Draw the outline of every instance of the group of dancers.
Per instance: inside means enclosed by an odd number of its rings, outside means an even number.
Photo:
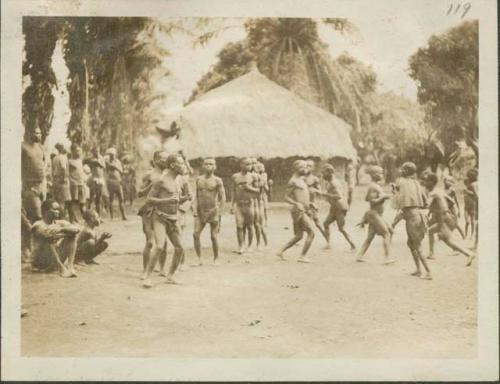
[[[277,253],[278,260],[286,261],[285,252],[306,237],[297,262],[308,263],[313,262],[307,255],[315,236],[315,227],[321,233],[330,249],[331,226],[335,223],[359,262],[365,261],[365,255],[375,236],[383,237],[385,265],[398,261],[391,253],[391,244],[395,226],[401,221],[405,221],[408,245],[417,269],[412,275],[432,279],[427,259],[434,259],[434,239],[436,235],[451,248],[467,257],[467,265],[471,264],[476,254],[454,240],[452,233],[457,229],[464,238],[470,232],[477,247],[478,190],[477,169],[468,170],[465,182],[464,199],[465,233],[459,225],[460,209],[452,178],[444,178],[444,190],[438,187],[438,177],[432,173],[425,173],[418,179],[416,165],[408,161],[400,167],[400,177],[387,194],[383,189],[384,171],[380,166],[371,166],[367,169],[371,179],[365,199],[369,206],[357,226],[368,226],[366,239],[358,251],[346,228],[346,216],[352,200],[353,188],[349,187],[346,194],[343,182],[332,165],[326,163],[320,171],[321,178],[315,175],[315,161],[308,159],[293,162],[293,174],[287,185],[285,200],[290,206],[293,225],[293,236]],[[37,130],[30,141],[23,143],[23,238],[28,233],[32,265],[36,270],[46,271],[58,269],[63,277],[76,277],[75,263],[94,264],[96,257],[107,249],[110,232],[96,233],[101,221],[100,216],[104,185],[111,196],[118,196],[122,218],[127,219],[122,205],[123,195],[120,182],[123,170],[114,150],[108,152],[105,160],[96,149],[90,162],[92,171],[91,194],[96,209],[81,205],[83,223],[78,222],[68,202],[82,203],[80,199],[82,191],[68,183],[69,190],[57,180],[65,167],[69,167],[67,178],[72,179],[71,168],[81,168],[81,148],[73,145],[70,159],[65,159],[65,150],[62,146],[57,147],[59,153],[52,160],[54,175],[53,198],[42,200],[42,180],[44,156],[40,143],[41,134]],[[209,225],[213,254],[213,262],[217,264],[219,253],[218,237],[222,215],[226,202],[226,193],[222,179],[215,175],[217,161],[210,157],[203,159],[201,173],[190,186],[189,180],[192,170],[184,156],[163,151],[154,152],[150,169],[144,177],[137,195],[146,199],[138,211],[146,240],[143,254],[143,287],[152,288],[152,274],[158,264],[160,275],[166,277],[166,283],[176,283],[174,275],[178,268],[184,269],[185,259],[182,233],[185,227],[185,217],[191,208],[194,218],[194,247],[200,266],[202,262],[200,234]],[[268,195],[270,184],[263,164],[254,158],[243,158],[240,163],[240,171],[231,176],[230,212],[235,216],[238,255],[252,248],[267,247]],[[390,199],[398,213],[391,225],[384,217],[384,204]],[[329,212],[321,223],[317,201],[321,197],[329,203]],[[169,270],[165,272],[167,256],[167,238],[174,248]],[[427,233],[429,238],[429,256],[423,257],[422,242]],[[60,220],[68,215],[70,221]]]

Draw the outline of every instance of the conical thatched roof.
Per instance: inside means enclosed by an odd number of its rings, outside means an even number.
[[[349,135],[350,127],[346,122],[322,109],[304,101],[291,92],[273,82],[257,71],[254,70],[242,76],[208,92],[187,106],[180,112],[181,140],[188,156],[194,158],[209,156],[220,157],[243,157],[247,156],[267,158],[301,156],[317,156],[325,158],[335,157],[352,158],[356,155]]]

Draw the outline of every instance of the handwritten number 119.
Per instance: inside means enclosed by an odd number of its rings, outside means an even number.
[[[457,14],[462,8],[463,12],[460,18],[464,18],[466,14],[467,14],[471,7],[471,5],[470,3],[466,3],[462,5],[461,3],[458,3],[454,5],[453,3],[450,3],[450,5],[446,14],[447,16],[451,14]]]

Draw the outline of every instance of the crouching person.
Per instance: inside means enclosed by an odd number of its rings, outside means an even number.
[[[60,206],[55,200],[47,199],[42,203],[41,207],[42,219],[35,222],[32,227],[31,231],[32,239],[32,267],[36,270],[44,272],[50,272],[58,269],[61,277],[76,277],[77,275],[74,269],[74,261],[76,249],[77,236],[80,231],[80,227],[63,220],[59,220],[60,212]]]
[[[105,251],[108,247],[106,240],[110,238],[111,234],[107,232],[103,232],[98,236],[95,229],[100,225],[101,220],[97,212],[91,209],[92,210],[87,210],[83,213],[84,225],[77,239],[77,246],[75,258],[75,262],[79,264],[81,263],[90,264],[98,264],[95,260],[96,257]]]

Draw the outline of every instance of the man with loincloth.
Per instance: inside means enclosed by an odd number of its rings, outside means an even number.
[[[412,254],[417,270],[410,275],[420,277],[427,280],[432,280],[431,272],[422,253],[421,244],[427,229],[425,217],[421,211],[427,204],[425,192],[416,177],[416,167],[414,163],[410,162],[406,162],[401,167],[401,178],[398,179],[394,187],[395,195],[394,204],[394,208],[401,210],[403,219],[405,220],[407,236],[408,236],[407,244]],[[426,271],[426,275],[422,276],[420,265],[421,263]]]
[[[123,170],[123,175],[122,185],[124,193],[124,198],[125,202],[129,201],[128,202],[130,206],[132,206],[137,194],[136,185],[136,173],[133,162],[132,158],[129,156],[125,156],[122,158]]]
[[[368,188],[365,200],[370,203],[370,209],[364,215],[362,221],[358,225],[362,227],[368,223],[368,232],[367,237],[360,249],[357,258],[358,262],[364,262],[364,256],[370,245],[376,235],[383,237],[383,241],[385,258],[384,264],[391,264],[398,260],[390,257],[390,248],[392,233],[392,227],[387,223],[383,217],[384,208],[384,204],[391,196],[383,192],[382,183],[384,172],[380,166],[371,166],[368,171],[371,177],[372,181]]]
[[[447,201],[450,212],[455,216],[456,220],[456,224],[455,228],[460,234],[463,240],[465,239],[465,235],[464,231],[459,224],[458,219],[461,217],[460,206],[455,188],[454,187],[454,179],[451,175],[444,178],[444,191],[447,197]]]
[[[185,163],[182,157],[178,154],[168,155],[166,162],[166,167],[161,177],[153,183],[147,198],[147,202],[151,204],[154,208],[152,216],[155,241],[154,251],[149,260],[144,278],[143,286],[147,288],[152,287],[150,276],[156,263],[158,258],[161,254],[167,237],[171,242],[174,247],[174,253],[167,278],[167,283],[176,284],[173,276],[182,258],[184,251],[181,239],[179,227],[177,223],[179,212],[179,205],[183,203],[187,197],[182,197],[178,176],[185,173]]]
[[[77,275],[74,269],[74,261],[76,249],[77,236],[80,231],[79,227],[63,220],[59,220],[60,209],[59,205],[55,200],[47,199],[41,204],[42,219],[34,223],[31,230],[32,238],[32,267],[36,270],[46,272],[50,272],[58,268],[61,277],[76,277]]]
[[[111,234],[107,232],[103,232],[99,235],[97,234],[96,229],[100,224],[101,221],[99,216],[95,210],[91,209],[85,211],[83,214],[84,224],[82,229],[77,238],[77,244],[75,258],[75,263],[98,264],[94,259],[108,248],[107,239],[111,238]]]
[[[203,174],[196,179],[195,184],[195,190],[193,204],[194,228],[194,246],[199,261],[199,265],[202,265],[201,256],[201,247],[200,236],[206,224],[210,224],[210,230],[214,261],[214,265],[217,263],[219,246],[218,245],[218,235],[220,228],[221,214],[223,211],[226,198],[225,189],[221,178],[214,175],[216,167],[215,158],[204,158],[203,167]]]
[[[115,195],[118,199],[119,208],[122,216],[122,220],[127,220],[125,213],[123,202],[124,198],[122,184],[122,177],[123,169],[122,165],[120,161],[116,156],[117,153],[115,148],[110,148],[106,151],[109,157],[106,163],[107,185],[109,196],[109,211],[111,219],[113,219],[113,203]]]
[[[139,210],[138,213],[142,220],[142,226],[146,241],[143,251],[143,269],[142,280],[144,278],[154,244],[153,216],[154,206],[146,201]],[[153,184],[162,177],[163,172],[166,168],[168,154],[164,151],[156,151],[153,155],[153,159],[151,163],[152,168],[144,175],[141,186],[138,192],[138,197],[144,197],[148,195]],[[160,276],[166,276],[165,268],[167,251],[167,243],[165,240],[165,244],[161,247],[162,251],[158,258],[160,270]]]
[[[186,218],[187,212],[191,209],[192,197],[189,185],[189,178],[188,171],[186,165],[184,167],[184,174],[178,175],[177,179],[180,187],[180,197],[183,203],[179,204],[179,209],[177,223],[182,238],[186,225]],[[179,271],[185,271],[187,267],[186,268],[185,261],[185,255],[183,252],[179,266]],[[188,162],[184,159],[185,164]],[[179,156],[183,156],[179,154]]]
[[[305,177],[304,178],[309,188],[311,201],[310,208],[307,212],[327,242],[327,246],[329,249],[329,244],[327,235],[320,223],[319,216],[319,210],[315,202],[317,195],[321,195],[320,178],[313,173],[315,166],[315,162],[311,159],[307,159],[306,164],[307,168]]]
[[[437,175],[430,173],[426,179],[426,186],[429,192],[429,211],[431,218],[429,224],[430,254],[428,258],[433,258],[432,256],[434,252],[434,234],[437,234],[440,239],[453,250],[461,253],[468,258],[466,266],[470,266],[474,257],[474,255],[458,245],[452,238],[452,231],[456,228],[457,222],[456,218],[450,210],[447,200],[447,196],[444,191],[437,187],[438,179]]]
[[[243,254],[243,250],[245,238],[245,231],[247,232],[249,245],[253,239],[253,229],[255,222],[255,195],[259,193],[259,188],[255,187],[256,178],[252,171],[253,164],[251,159],[245,158],[240,163],[241,171],[232,176],[231,213],[235,214],[236,226],[237,226],[238,254]]]
[[[66,150],[62,143],[57,143],[55,147],[58,153],[52,158],[52,187],[53,197],[58,203],[63,212],[62,217],[66,216],[69,217],[70,213],[71,195],[70,191],[69,170],[69,163]]]
[[[314,224],[307,212],[310,208],[310,192],[304,178],[307,172],[307,163],[303,160],[296,160],[293,164],[294,173],[288,183],[285,197],[285,201],[292,205],[291,213],[293,222],[294,237],[278,252],[277,256],[282,260],[286,260],[283,254],[285,251],[293,246],[301,240],[305,231],[307,235],[301,254],[297,261],[307,263],[312,261],[305,256],[309,249],[315,236],[313,228]]]
[[[90,209],[93,202],[95,204],[95,208],[98,214],[101,215],[101,203],[107,204],[109,198],[106,184],[105,179],[105,173],[106,163],[104,157],[100,153],[99,147],[95,146],[92,151],[92,156],[87,162],[90,167],[91,171],[91,177],[89,181],[89,187],[90,193],[89,204],[88,208]]]
[[[80,146],[74,143],[71,146],[71,156],[68,161],[69,165],[69,178],[71,198],[70,213],[70,221],[74,223],[79,221],[76,214],[77,208],[82,216],[85,209],[84,173],[83,168],[82,151]]]
[[[31,223],[41,219],[41,202],[45,199],[46,191],[46,155],[41,142],[42,136],[40,128],[36,128],[33,133],[27,136],[25,141],[23,141],[21,151],[21,167],[22,189],[22,204]]]
[[[330,246],[330,225],[336,222],[340,233],[342,234],[349,244],[351,252],[355,252],[356,248],[345,228],[345,219],[348,209],[348,204],[342,193],[342,184],[335,176],[335,171],[333,166],[329,164],[326,164],[323,169],[323,178],[327,181],[326,193],[319,193],[326,197],[330,205],[330,210],[323,224],[328,246]]]

